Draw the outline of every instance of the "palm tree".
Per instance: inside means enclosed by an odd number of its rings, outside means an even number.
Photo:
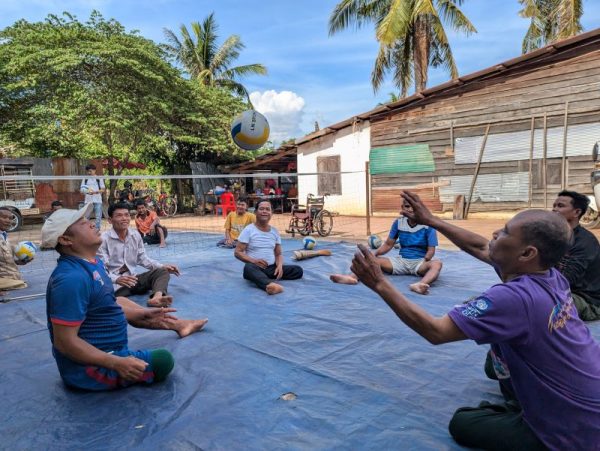
[[[228,89],[237,94],[246,97],[250,103],[248,91],[238,80],[244,76],[257,74],[266,76],[267,68],[261,64],[254,64],[232,67],[232,65],[239,56],[241,50],[245,48],[238,35],[230,35],[219,48],[217,44],[218,35],[216,34],[218,26],[212,13],[201,23],[195,21],[191,25],[192,35],[185,25],[180,26],[180,38],[171,30],[165,28],[164,31],[168,44],[166,45],[167,51],[183,68],[191,77],[206,86],[220,87]]]
[[[358,28],[374,22],[376,29],[376,37],[380,45],[371,77],[374,92],[378,90],[388,72],[392,72],[395,85],[401,90],[402,97],[406,96],[410,85],[414,82],[417,93],[424,90],[427,84],[429,67],[445,67],[452,78],[458,77],[458,72],[444,27],[443,22],[455,30],[468,35],[477,31],[473,25],[459,8],[464,0],[343,0],[334,8],[329,21],[329,30],[330,36],[352,24]]]
[[[580,20],[583,13],[583,4],[582,0],[519,0],[523,8],[519,13],[521,17],[532,19],[531,20],[530,26],[523,40],[522,49],[524,53],[540,48],[553,42],[579,34],[583,29]]]

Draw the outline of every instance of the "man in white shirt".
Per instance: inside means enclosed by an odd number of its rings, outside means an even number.
[[[102,195],[105,191],[105,186],[104,181],[96,176],[96,166],[93,164],[88,164],[85,168],[88,177],[82,180],[80,190],[85,196],[84,202],[87,204],[92,202],[95,219],[96,229],[100,230],[101,226],[102,212]]]
[[[151,291],[147,305],[153,307],[161,306],[166,307],[172,303],[172,296],[166,296],[170,274],[180,275],[177,265],[167,264],[162,264],[146,255],[142,238],[136,230],[129,228],[131,218],[127,203],[118,203],[110,206],[108,210],[108,216],[113,228],[102,234],[102,242],[98,254],[105,264],[109,276],[112,280],[116,296],[127,297],[132,294],[141,294]],[[140,273],[136,272],[138,265],[150,271]]]
[[[256,222],[245,227],[240,234],[234,256],[245,263],[243,275],[244,279],[251,281],[271,295],[283,292],[283,287],[272,280],[292,280],[301,278],[303,274],[302,268],[297,265],[283,265],[283,257],[281,247],[281,238],[276,228],[269,225],[272,214],[272,206],[268,200],[263,200],[258,203],[256,211]]]

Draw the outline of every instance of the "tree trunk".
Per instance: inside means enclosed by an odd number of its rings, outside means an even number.
[[[422,91],[426,88],[428,75],[430,38],[428,31],[428,20],[426,16],[418,16],[415,22],[414,49],[414,71],[415,89],[417,93]]]

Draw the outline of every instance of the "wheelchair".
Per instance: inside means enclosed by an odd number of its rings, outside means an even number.
[[[294,237],[296,232],[303,236],[307,236],[315,232],[324,237],[328,236],[331,232],[333,227],[333,214],[327,210],[324,209],[325,197],[318,197],[308,194],[307,198],[306,205],[292,205],[291,216],[287,232]]]

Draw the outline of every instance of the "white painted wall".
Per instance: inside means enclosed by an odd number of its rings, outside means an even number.
[[[316,175],[301,175],[303,174],[317,174],[317,157],[339,155],[342,175],[342,194],[328,196],[325,201],[325,208],[343,215],[349,215],[364,216],[366,208],[366,197],[365,162],[369,160],[370,144],[370,123],[366,121],[354,126],[350,126],[336,132],[298,146],[297,162],[298,170],[298,189],[300,202],[304,204],[308,193],[318,195],[318,179]]]

